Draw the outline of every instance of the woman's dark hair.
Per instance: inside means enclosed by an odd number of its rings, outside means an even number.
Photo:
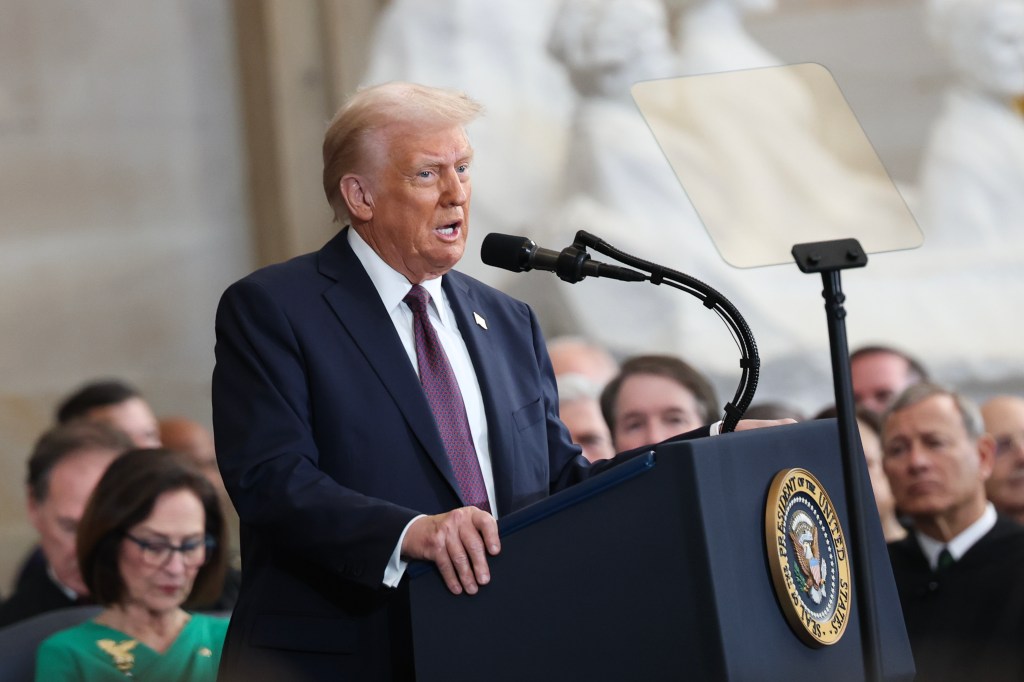
[[[100,604],[107,606],[118,603],[125,598],[125,585],[119,570],[119,554],[125,534],[134,526],[146,520],[152,512],[157,499],[164,493],[186,490],[193,492],[201,502],[205,513],[205,532],[215,540],[215,544],[207,549],[207,561],[200,567],[185,606],[200,607],[214,602],[222,590],[227,563],[226,554],[226,528],[217,493],[212,485],[190,459],[169,449],[132,449],[113,462],[100,480],[87,505],[77,531],[77,553],[84,581],[94,599]]]

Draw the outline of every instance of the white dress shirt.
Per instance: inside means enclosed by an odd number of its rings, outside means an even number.
[[[915,532],[915,536],[930,566],[933,571],[937,569],[939,556],[943,548],[947,549],[954,560],[960,560],[963,555],[986,534],[993,528],[997,520],[997,513],[992,503],[988,502],[981,517],[948,542],[943,542],[925,535],[919,532]]]
[[[465,406],[470,429],[492,513],[496,516],[498,509],[495,498],[493,473],[488,441],[488,431],[481,390],[468,350],[459,330],[449,302],[442,288],[442,277],[420,282],[431,296],[431,304],[428,308],[430,320],[445,351],[458,383]],[[351,227],[347,236],[350,246],[369,276],[393,323],[414,370],[419,373],[416,355],[412,312],[403,301],[412,286],[405,276],[390,267]],[[407,565],[400,557],[401,544],[413,519],[402,532],[385,573],[384,584],[393,587],[397,585]]]

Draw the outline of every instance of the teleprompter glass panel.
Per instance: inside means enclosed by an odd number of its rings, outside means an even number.
[[[790,252],[793,244],[855,237],[868,253],[914,248],[922,244],[923,234],[828,70],[817,64],[809,63],[640,82],[630,92],[725,262],[741,268],[794,262]]]

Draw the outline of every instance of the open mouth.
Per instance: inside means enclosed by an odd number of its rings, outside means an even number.
[[[452,223],[451,223],[435,229],[438,234],[444,237],[452,237],[457,235],[461,225],[461,221],[457,221]]]

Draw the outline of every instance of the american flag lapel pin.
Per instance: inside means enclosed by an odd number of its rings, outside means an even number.
[[[486,331],[488,329],[486,321],[479,313],[475,312],[473,314],[475,322],[482,328]]]

